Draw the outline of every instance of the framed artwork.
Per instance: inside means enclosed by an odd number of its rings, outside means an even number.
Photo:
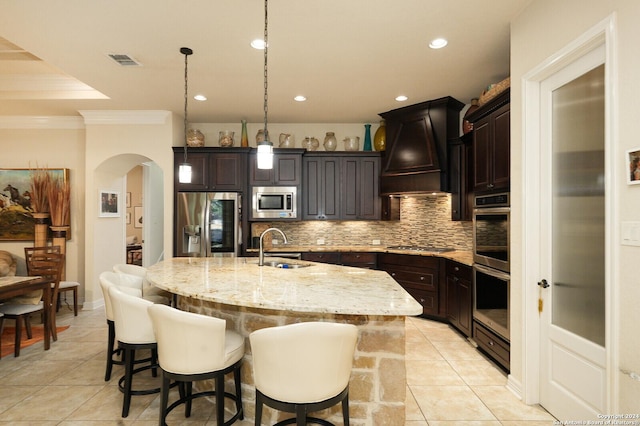
[[[142,206],[135,206],[134,209],[134,227],[137,228],[142,228],[143,226],[143,210]]]
[[[640,147],[627,151],[626,156],[626,164],[628,165],[627,182],[630,185],[635,185],[640,184]]]
[[[131,207],[131,192],[126,192],[126,207],[129,208]]]
[[[120,194],[116,191],[104,190],[99,190],[99,217],[120,217],[120,205],[119,198]]]
[[[11,241],[25,241],[34,240],[35,232],[35,220],[33,216],[33,209],[31,205],[31,180],[32,174],[36,169],[0,169],[0,240]],[[69,178],[69,169],[60,168],[62,169],[36,168],[38,170],[46,170],[54,179],[61,178],[67,182]],[[67,239],[69,239],[71,233],[67,231]]]
[[[131,212],[126,212],[126,224],[129,225],[131,224]]]

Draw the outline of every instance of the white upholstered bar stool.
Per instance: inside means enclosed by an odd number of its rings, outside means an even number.
[[[140,289],[141,283],[140,279],[130,279],[130,277],[121,275],[110,271],[105,271],[99,275],[100,285],[103,295],[105,306],[105,312],[108,328],[108,338],[107,359],[105,375],[105,381],[109,381],[111,377],[111,373],[114,365],[122,365],[121,350],[115,347],[115,328],[114,317],[111,299],[108,289],[111,286],[119,286],[123,291],[141,298],[142,293]]]
[[[296,417],[281,421],[276,425],[295,424],[302,426],[310,422],[325,425],[333,425],[326,420],[309,416],[310,413],[328,408],[341,402],[344,425],[349,425],[348,393],[350,376],[357,338],[357,327],[351,324],[342,324],[326,322],[306,322],[261,329],[253,332],[249,335],[253,360],[253,372],[256,391],[255,425],[261,425],[263,404],[281,411],[295,413]]]
[[[155,303],[172,304],[173,295],[170,293],[160,289],[154,286],[147,281],[146,276],[147,269],[141,266],[132,264],[117,264],[113,266],[113,272],[133,275],[142,278],[141,291],[142,289],[142,297]]]
[[[217,425],[230,425],[238,419],[244,419],[241,395],[241,381],[240,372],[244,351],[244,338],[236,332],[226,330],[226,321],[218,318],[183,311],[164,305],[157,304],[147,308],[152,321],[158,345],[158,356],[162,374],[162,386],[159,425],[165,426],[167,414],[181,404],[185,403],[185,418],[191,415],[191,401],[196,398],[215,395]],[[193,381],[215,379],[215,391],[203,391],[193,394],[192,389]],[[168,406],[169,386],[171,380],[178,382],[181,390],[180,399]],[[224,391],[225,376],[233,372],[235,384],[235,395]],[[225,422],[225,397],[235,401],[236,412]]]
[[[148,307],[153,305],[152,302],[124,292],[121,287],[110,285],[108,289],[113,311],[116,335],[118,346],[122,351],[125,370],[124,376],[119,379],[118,386],[124,395],[122,413],[122,417],[128,417],[132,395],[146,395],[160,392],[160,388],[133,390],[133,378],[135,374],[151,369],[153,376],[157,377],[157,344],[153,330],[153,326],[147,312]],[[137,350],[148,350],[152,352],[150,358],[136,361],[135,356]],[[140,367],[134,368],[136,363],[147,361]]]

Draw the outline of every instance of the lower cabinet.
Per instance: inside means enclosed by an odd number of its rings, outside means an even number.
[[[377,257],[376,253],[362,252],[324,252],[322,253],[312,252],[302,253],[302,260],[347,266],[359,267],[369,269],[376,269],[376,259]]]
[[[450,260],[446,260],[446,299],[447,303],[446,312],[447,319],[450,323],[467,337],[471,337],[472,331],[472,267]]]
[[[440,287],[444,285],[439,274],[444,271],[443,264],[446,260],[436,257],[406,255],[383,253],[378,255],[378,269],[385,271],[394,279],[423,306],[423,315],[436,318],[441,320],[445,318],[444,290]]]
[[[473,322],[473,338],[481,351],[485,353],[494,360],[508,372],[510,369],[510,344],[488,329],[476,322]]]

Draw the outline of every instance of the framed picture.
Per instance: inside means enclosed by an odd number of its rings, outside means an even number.
[[[131,212],[126,212],[126,224],[129,225],[131,224]]]
[[[119,192],[115,191],[105,190],[99,190],[99,217],[120,217],[120,209]]]
[[[142,206],[135,206],[134,209],[134,227],[137,228],[142,228],[143,226],[143,210]]]
[[[627,182],[630,185],[635,185],[640,184],[640,147],[627,151],[626,156],[626,164],[628,165]]]
[[[131,192],[126,192],[126,207],[129,208],[131,207]]]
[[[61,178],[67,182],[69,178],[69,169],[60,169],[38,168],[36,169],[0,169],[0,240],[11,241],[25,241],[34,240],[35,232],[35,220],[33,216],[33,209],[31,205],[31,181],[32,173],[36,171],[45,170],[55,179]],[[67,239],[70,238],[71,233],[67,231]]]

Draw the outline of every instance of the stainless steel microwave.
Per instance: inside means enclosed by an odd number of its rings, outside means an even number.
[[[297,208],[297,187],[279,186],[272,186],[268,187],[252,187],[252,204],[251,219],[297,219],[298,215]]]

